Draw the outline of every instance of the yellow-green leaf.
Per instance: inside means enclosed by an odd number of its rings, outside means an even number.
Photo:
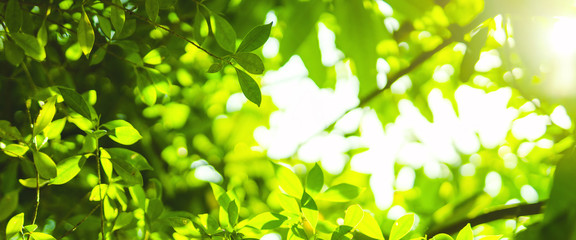
[[[152,65],[157,65],[161,63],[162,63],[162,57],[159,50],[158,49],[154,49],[150,51],[143,57],[144,64],[145,63]]]
[[[461,229],[457,236],[456,240],[472,240],[474,239],[474,235],[471,227],[470,224],[468,224],[462,229]]]
[[[453,239],[450,235],[442,233],[436,235],[431,239],[434,240],[453,240]]]
[[[25,54],[34,59],[38,61],[43,61],[46,57],[46,53],[44,47],[41,46],[37,38],[29,34],[20,32],[18,32],[11,35],[16,44],[21,47]]]
[[[318,208],[314,200],[310,195],[305,192],[304,191],[301,201],[301,207],[302,213],[305,218],[310,224],[311,228],[315,231],[318,222],[319,214]]]
[[[115,6],[111,6],[111,21],[114,28],[117,34],[121,33],[126,19],[125,16],[124,10],[122,9],[123,7],[121,0],[114,0],[112,1]]]
[[[57,165],[57,177],[53,179],[53,181],[49,184],[55,185],[59,185],[64,184],[68,182],[74,178],[80,171],[86,161],[86,157],[80,155],[76,155],[78,156],[73,156],[66,159],[61,162]]]
[[[42,152],[34,151],[33,152],[34,163],[41,177],[47,179],[55,178],[57,175],[57,167],[53,160],[46,154]]]
[[[318,164],[316,163],[312,169],[310,171],[307,176],[306,181],[306,190],[310,195],[314,196],[321,191],[324,184],[324,178],[322,170]]]
[[[10,122],[5,120],[0,120],[0,139],[13,140],[18,140],[22,141],[23,140],[22,136],[19,131],[16,127],[12,126]]]
[[[238,64],[244,68],[244,69],[250,73],[255,74],[262,74],[264,71],[264,66],[262,61],[259,56],[253,53],[241,52],[234,55],[234,58]]]
[[[89,18],[83,8],[82,7],[81,15],[82,13],[81,18],[79,22],[78,29],[77,28],[78,41],[81,47],[82,51],[85,55],[89,55],[93,47],[94,41],[95,41],[95,37],[93,29]]]
[[[35,136],[44,130],[51,122],[56,112],[55,104],[56,102],[56,96],[51,96],[47,101],[42,107],[42,108],[39,113],[35,122],[33,130],[33,135]]]
[[[411,229],[414,223],[415,218],[413,214],[407,214],[396,220],[392,227],[390,235],[390,240],[398,240],[405,236]]]
[[[56,238],[55,238],[49,234],[41,232],[30,232],[30,236],[31,235],[33,239],[38,240],[56,240]]]
[[[303,188],[301,183],[297,175],[288,168],[281,165],[276,165],[276,176],[278,180],[279,186],[285,193],[295,198],[300,199],[303,194]]]
[[[106,184],[99,184],[94,187],[91,192],[89,198],[90,201],[101,201],[101,199],[105,198],[107,193],[108,187],[108,185]]]
[[[365,212],[363,217],[361,221],[358,225],[357,230],[366,235],[372,238],[379,239],[384,239],[383,235],[379,226],[377,222],[371,214],[367,212]]]
[[[345,215],[344,224],[353,228],[356,228],[357,226],[362,220],[365,214],[363,210],[358,204],[354,204],[347,208]]]
[[[36,188],[36,184],[37,182],[36,178],[28,178],[26,179],[19,179],[20,184],[25,187],[30,188]],[[39,183],[39,187],[42,187],[48,183],[49,183],[49,180],[40,178],[38,182]]]
[[[353,185],[344,183],[334,186],[330,187],[324,192],[317,195],[317,199],[328,201],[337,202],[346,202],[351,200],[359,196],[361,192],[359,188]]]
[[[5,40],[7,41],[3,41],[4,45],[4,51],[6,58],[12,65],[17,66],[23,61],[25,54],[24,56],[24,51],[16,44],[9,40]]]
[[[1,150],[7,155],[13,157],[22,157],[28,150],[29,149],[28,146],[20,144],[9,144],[3,149]]]
[[[142,137],[139,133],[134,127],[130,126],[121,126],[123,127],[118,127],[114,129],[115,134],[110,136],[111,139],[121,144],[126,145],[131,145],[133,144],[142,138]]]
[[[60,138],[60,135],[64,128],[66,122],[66,118],[60,118],[62,119],[55,120],[50,123],[43,131],[45,136],[49,139],[55,139]]]
[[[252,218],[247,224],[247,225],[256,229],[263,230],[267,230],[276,229],[282,225],[288,218],[285,216],[277,213],[265,212],[264,212]]]
[[[6,229],[6,239],[10,239],[19,234],[22,230],[24,222],[24,213],[20,213],[12,217],[8,222]]]

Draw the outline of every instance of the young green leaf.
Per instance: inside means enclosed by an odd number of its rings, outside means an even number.
[[[0,221],[2,221],[7,218],[17,209],[19,201],[19,196],[20,190],[12,190],[4,195],[0,200],[0,206],[2,206],[0,209]]]
[[[267,230],[276,229],[282,225],[288,218],[285,216],[277,213],[265,212],[251,218],[247,224],[247,225],[256,229],[263,230]]]
[[[22,157],[28,150],[29,149],[28,146],[20,144],[9,144],[4,148],[1,150],[7,155],[13,157]]]
[[[0,139],[11,140],[18,140],[22,141],[23,140],[22,136],[19,131],[16,127],[12,126],[10,122],[5,120],[0,120]]]
[[[247,71],[253,74],[262,74],[264,71],[264,66],[262,61],[259,56],[256,55],[256,54],[244,52],[239,52],[241,53],[238,53],[233,56],[237,63],[241,66]]]
[[[292,226],[288,232],[287,236],[287,240],[303,240],[308,239],[308,237],[304,229],[297,224],[292,225]]]
[[[30,232],[30,235],[36,240],[57,240],[51,235],[46,233],[40,232]]]
[[[236,32],[230,24],[226,19],[217,14],[213,14],[214,25],[213,32],[217,43],[225,50],[231,52],[235,52],[236,36]]]
[[[47,45],[47,41],[48,35],[45,22],[43,22],[39,29],[37,33],[37,38],[40,46],[43,48]]]
[[[217,63],[213,63],[209,68],[207,72],[210,73],[215,73],[221,71],[223,67],[222,63],[218,62]]]
[[[118,161],[122,161],[128,163],[136,168],[136,169],[141,171],[146,170],[153,170],[153,168],[152,168],[144,157],[138,153],[124,148],[106,148],[105,150],[109,155],[111,159],[117,159]]]
[[[306,192],[307,192],[313,196],[317,194],[321,191],[324,184],[324,178],[322,170],[318,164],[316,163],[312,169],[310,171],[307,176],[306,181]]]
[[[260,88],[254,79],[249,75],[243,71],[237,68],[235,68],[237,73],[238,78],[243,94],[245,95],[247,99],[254,103],[258,106],[260,106],[261,102],[261,97],[262,99]]]
[[[24,51],[16,44],[9,40],[7,40],[2,43],[6,44],[4,46],[4,51],[6,58],[8,62],[15,66],[17,66],[23,61],[25,54],[24,56]]]
[[[53,160],[46,154],[42,152],[34,151],[33,152],[34,163],[41,177],[47,179],[55,178],[57,175],[57,167]]]
[[[125,21],[126,20],[124,10],[122,9],[123,7],[121,0],[112,0],[113,5],[115,6],[111,6],[111,10],[110,14],[112,24],[116,32],[116,34],[118,34],[122,32]]]
[[[317,198],[322,200],[336,202],[346,202],[351,200],[359,196],[360,194],[360,189],[356,186],[345,183],[343,183],[332,187],[328,188],[325,192],[321,193],[317,196]]]
[[[54,116],[56,112],[55,104],[56,102],[56,96],[54,96],[49,98],[45,104],[43,105],[35,122],[33,130],[33,135],[35,136],[41,132],[51,123]]]
[[[49,139],[55,139],[60,138],[60,135],[64,128],[66,122],[66,118],[60,118],[62,119],[55,120],[50,123],[43,131],[45,136]]]
[[[302,212],[302,213],[305,218],[310,224],[310,225],[314,231],[315,230],[318,222],[319,213],[318,208],[314,200],[310,195],[305,192],[304,192],[301,200]]]
[[[146,0],[145,3],[146,12],[152,22],[156,22],[157,16],[158,18],[159,8],[159,0]]]
[[[29,34],[20,32],[12,33],[12,37],[16,44],[21,47],[26,55],[38,61],[43,61],[46,57],[46,53],[44,48],[39,43],[37,38]]]
[[[5,10],[4,19],[6,26],[10,32],[11,33],[15,33],[19,31],[23,23],[23,12],[18,1],[19,0],[9,0],[6,6]]]
[[[363,217],[361,221],[358,225],[357,230],[366,235],[372,238],[379,239],[384,239],[383,235],[379,226],[377,222],[371,214],[367,212],[365,212]]]
[[[470,224],[468,224],[462,229],[461,229],[457,236],[456,240],[472,240],[474,239],[474,235],[471,227]]]
[[[11,239],[15,236],[19,234],[22,230],[24,222],[24,213],[20,213],[12,217],[8,222],[6,229],[6,239]]]
[[[81,14],[81,18],[79,22],[78,29],[77,28],[78,41],[81,47],[82,51],[85,55],[89,55],[92,49],[95,39],[95,37],[93,29],[89,18],[83,8],[82,7]]]
[[[81,155],[76,155],[78,156],[73,156],[66,159],[61,162],[57,165],[57,177],[53,179],[50,183],[52,185],[61,185],[66,183],[73,179],[81,170],[87,158]]]
[[[229,222],[231,226],[235,226],[238,222],[239,214],[239,207],[235,200],[233,200],[228,204],[227,209],[228,216]]]
[[[112,156],[109,160],[113,163],[113,170],[124,180],[125,184],[130,185],[128,186],[137,185],[142,185],[143,183],[143,179],[141,174],[139,170],[134,166],[127,161],[127,159],[122,159]]]
[[[96,185],[91,191],[89,198],[90,201],[100,201],[107,196],[108,186],[107,184],[98,184],[100,185]]]
[[[436,235],[431,239],[434,240],[453,240],[453,239],[450,235],[442,233]]]
[[[498,240],[502,238],[504,236],[500,235],[486,235],[488,236],[484,236],[480,238],[478,239],[480,240]]]
[[[239,46],[237,50],[237,52],[250,52],[258,48],[264,44],[268,39],[271,31],[272,23],[269,23],[264,25],[258,26],[252,29],[244,38]]]
[[[395,221],[392,227],[390,235],[390,240],[398,240],[405,236],[411,229],[414,223],[414,214],[406,214],[400,218]]]
[[[36,188],[37,182],[36,178],[29,178],[25,179],[19,179],[19,183],[23,186],[29,188]],[[40,178],[38,181],[39,185],[39,187],[42,187],[48,183],[49,183],[50,180],[48,180]]]
[[[363,210],[358,204],[354,204],[347,208],[345,215],[344,224],[353,228],[356,228],[357,226],[362,220],[365,214]]]
[[[113,135],[109,135],[110,138],[115,141],[121,144],[126,145],[131,145],[138,141],[139,140],[143,138],[140,134],[134,127],[130,126],[125,126],[123,127],[118,127],[114,129],[115,134]]]
[[[83,144],[81,149],[80,152],[83,153],[91,153],[95,151],[97,149],[98,145],[98,140],[94,134],[92,133],[88,133],[84,138]]]
[[[302,196],[304,191],[301,183],[297,175],[288,168],[281,165],[276,165],[276,176],[278,180],[279,186],[285,193],[295,198],[300,199]]]
[[[161,63],[162,63],[162,57],[159,50],[158,49],[154,49],[150,51],[143,57],[143,59],[144,63],[152,65],[157,65]]]

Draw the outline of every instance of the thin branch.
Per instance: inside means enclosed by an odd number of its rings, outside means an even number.
[[[546,201],[537,202],[537,203],[529,204],[520,204],[508,206],[485,213],[472,218],[464,219],[449,225],[440,227],[432,230],[428,233],[429,236],[433,236],[440,233],[455,233],[459,231],[469,223],[472,227],[481,224],[486,223],[497,220],[504,219],[513,219],[522,216],[526,216],[538,214],[542,213],[544,209]]]
[[[32,224],[35,224],[36,222],[37,217],[39,208],[40,200],[40,194],[39,177],[40,177],[39,174],[38,169],[35,167],[36,171],[36,196],[35,209]]]
[[[100,167],[100,150],[98,149],[96,149],[96,157],[97,167],[98,183],[100,202],[100,206],[104,206],[103,205],[102,186],[101,172]],[[103,207],[102,207],[100,212],[101,216],[100,215],[101,229],[102,240],[105,240],[105,225],[104,221],[105,221],[104,211]]]
[[[71,229],[62,235],[58,240],[62,239],[68,235],[76,230],[79,226],[80,225],[87,220],[87,218],[93,214],[95,210],[99,208],[102,205],[98,204],[90,211],[88,215],[87,215],[80,221]]]

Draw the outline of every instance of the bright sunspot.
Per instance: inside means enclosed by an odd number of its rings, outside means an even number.
[[[552,48],[555,54],[562,55],[571,55],[576,53],[576,19],[563,17],[558,19],[558,21],[554,23],[550,36],[550,40]]]

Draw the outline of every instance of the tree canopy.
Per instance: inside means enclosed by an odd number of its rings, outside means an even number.
[[[576,174],[574,124],[576,109],[576,33],[576,11],[573,1],[463,0],[187,0],[0,0],[0,239],[320,239],[576,239],[576,188],[572,186]]]

